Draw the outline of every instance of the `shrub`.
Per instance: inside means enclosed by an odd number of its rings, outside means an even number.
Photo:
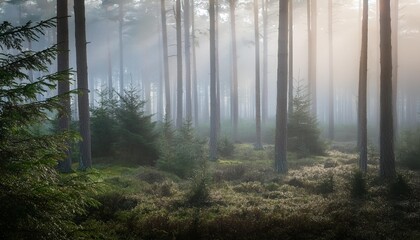
[[[207,171],[206,166],[202,166],[202,168],[200,171],[196,172],[195,176],[191,179],[191,183],[190,188],[186,195],[186,202],[188,205],[195,206],[202,206],[210,203],[210,199],[209,178],[207,174]]]
[[[351,190],[351,196],[354,198],[363,198],[367,193],[367,187],[366,180],[362,172],[360,171],[358,171],[353,174],[353,175],[350,186],[351,187],[350,192]]]
[[[406,197],[410,195],[412,191],[406,179],[403,175],[399,174],[398,174],[396,178],[390,183],[389,188],[389,192],[391,197],[396,198]]]
[[[334,191],[334,182],[333,175],[331,175],[323,179],[322,180],[316,187],[315,190],[316,193],[321,194],[326,194],[333,193]]]
[[[194,171],[205,159],[204,148],[204,142],[197,138],[191,125],[191,122],[186,122],[182,128],[174,132],[170,123],[166,123],[161,131],[163,132],[161,142],[160,151],[160,157],[157,163],[157,167],[162,170],[170,172],[175,174],[182,178],[190,177]]]
[[[397,148],[397,154],[398,158],[400,161],[401,165],[408,168],[412,170],[420,170],[420,127],[417,131],[409,132],[408,131],[403,134]]]
[[[220,138],[217,142],[217,150],[219,155],[223,157],[229,157],[233,156],[235,148],[235,146],[233,142],[227,137],[226,136],[222,138]]]

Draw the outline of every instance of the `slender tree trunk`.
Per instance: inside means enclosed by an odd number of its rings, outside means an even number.
[[[199,103],[198,92],[197,71],[196,51],[195,42],[195,4],[193,0],[191,7],[191,13],[192,13],[191,17],[192,37],[192,66],[192,81],[194,109],[194,120],[196,129],[199,125]]]
[[[190,40],[190,1],[188,0],[184,0],[184,39],[185,47],[184,52],[185,50],[185,63],[186,91],[186,117],[187,121],[192,121],[192,107],[191,74],[191,67]]]
[[[392,79],[392,102],[394,122],[393,121],[394,127],[394,138],[398,137],[398,118],[397,101],[398,95],[397,97],[398,83],[398,47],[399,25],[399,0],[392,0],[393,6],[391,23],[392,25],[392,61],[393,66]]]
[[[164,79],[165,85],[165,117],[168,121],[171,117],[171,105],[170,88],[169,73],[168,52],[168,43],[167,32],[166,19],[166,15],[165,0],[161,0],[161,14],[162,34],[163,56]]]
[[[308,43],[308,48],[309,53],[308,60],[308,88],[310,92],[311,102],[311,110],[313,115],[316,116],[317,114],[317,107],[316,78],[316,74],[317,74],[316,70],[317,62],[316,64],[317,48],[317,2],[314,0],[307,0],[308,7],[307,12],[308,10],[308,28],[309,32]]]
[[[329,112],[328,110],[329,116],[329,120],[328,135],[331,142],[334,138],[334,79],[333,58],[333,6],[333,0],[329,0],[329,7],[328,5],[329,11],[329,43],[329,102]]]
[[[164,85],[163,68],[163,52],[162,48],[159,48],[159,80],[157,84],[157,91],[156,89],[157,95],[157,120],[160,122],[164,122],[164,98],[163,89]],[[160,33],[157,41],[162,42],[162,36]],[[161,25],[158,25],[158,32],[162,33],[161,29]]]
[[[367,169],[367,78],[368,42],[368,0],[363,0],[363,14],[362,29],[361,52],[360,60],[359,77],[359,81],[358,104],[358,136],[359,158],[359,168],[362,172],[366,173]]]
[[[288,65],[288,0],[281,0],[279,6],[279,20],[278,59],[277,82],[277,96],[276,119],[275,153],[275,167],[277,172],[284,173],[288,172],[287,163],[287,95],[288,75],[287,76]]]
[[[288,64],[289,68],[289,73],[288,78],[289,78],[288,105],[288,111],[289,116],[293,113],[293,109],[294,87],[293,83],[294,79],[293,70],[294,72],[293,57],[294,51],[293,46],[294,48],[293,39],[293,34],[294,36],[293,29],[293,0],[289,0],[289,55],[288,53],[289,60]]]
[[[215,53],[216,65],[216,115],[217,127],[216,125],[217,132],[217,136],[221,135],[220,134],[221,128],[221,110],[220,97],[221,99],[220,92],[220,73],[219,68],[220,70],[219,61],[219,1],[215,0],[215,45],[216,49]]]
[[[267,122],[268,114],[268,1],[266,0],[262,0],[263,22],[263,69],[262,90],[262,121],[264,125]]]
[[[77,71],[77,78],[78,88],[80,92],[78,104],[79,108],[79,123],[80,133],[82,140],[80,145],[81,161],[81,168],[91,168],[92,164],[91,155],[91,142],[90,127],[89,104],[89,95],[87,63],[86,39],[85,10],[85,5],[84,1],[80,0],[75,0],[74,4],[75,24],[76,53]]]
[[[210,0],[209,14],[210,20],[210,104],[211,111],[210,122],[210,160],[214,161],[217,160],[217,121],[216,117],[217,113],[216,104],[216,49],[216,36],[215,32],[216,26],[215,28],[216,23],[215,14],[215,0]]]
[[[119,13],[119,59],[120,63],[119,82],[120,87],[119,92],[122,97],[124,94],[124,66],[123,39],[123,20],[124,22],[123,16],[124,18],[123,9],[124,5],[122,1],[119,4],[119,9],[118,7]],[[78,0],[74,0],[76,1]]]
[[[182,76],[183,78],[182,53],[182,41],[181,16],[182,18],[181,9],[181,0],[176,0],[176,24],[177,58],[177,111],[176,126],[179,130],[182,126],[183,118],[183,81]]]
[[[238,100],[238,80],[237,59],[237,55],[236,32],[236,19],[235,12],[236,4],[236,0],[231,0],[230,3],[231,28],[231,35],[232,57],[232,79],[231,102],[231,111],[233,130],[233,137],[234,141],[238,141],[238,122],[239,116],[238,118],[239,113]]]
[[[113,97],[113,86],[112,69],[112,60],[110,47],[109,36],[108,34],[107,39],[107,61],[108,79],[108,95],[111,100]]]
[[[395,166],[394,143],[394,139],[392,97],[392,57],[391,34],[390,0],[380,0],[380,48],[381,72],[380,95],[380,170],[380,176],[386,178],[391,178],[395,176]]]
[[[254,27],[255,55],[255,102],[256,130],[256,143],[255,148],[258,149],[262,149],[261,134],[261,98],[260,93],[261,95],[260,82],[260,54],[259,31],[259,22],[258,20],[259,14],[258,0],[254,0]]]
[[[57,48],[59,51],[57,57],[57,72],[67,71],[69,68],[69,47],[68,18],[68,5],[67,0],[61,0],[57,2]],[[63,98],[61,103],[64,107],[65,114],[60,115],[59,120],[58,126],[60,131],[69,131],[71,113],[70,100],[70,96],[65,96],[67,97]],[[67,151],[66,156],[64,160],[58,163],[58,168],[60,172],[72,172],[71,166],[72,162],[69,151]],[[69,83],[70,79],[68,75],[66,75],[66,80],[58,82],[58,95],[64,94],[70,91],[70,87]]]

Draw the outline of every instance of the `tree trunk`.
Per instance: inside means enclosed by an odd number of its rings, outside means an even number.
[[[192,121],[192,107],[191,74],[191,67],[190,40],[190,1],[188,0],[184,0],[184,36],[185,50],[184,48],[185,54],[185,62],[186,90],[186,117],[187,121]]]
[[[221,115],[220,92],[220,73],[219,68],[220,70],[219,61],[219,1],[215,0],[215,43],[216,51],[215,49],[216,70],[216,122],[217,136],[221,135],[220,134],[221,128]]]
[[[210,122],[210,160],[214,161],[217,160],[217,127],[216,110],[217,112],[216,105],[216,49],[216,45],[215,40],[216,42],[215,26],[216,22],[215,17],[215,0],[210,0],[209,14],[210,20],[210,104],[211,111]]]
[[[392,57],[391,34],[390,2],[390,0],[380,0],[380,45],[381,79],[380,86],[380,176],[386,178],[391,178],[395,176],[395,166],[394,143],[394,139],[392,97]]]
[[[109,36],[108,34],[107,39],[107,58],[108,82],[108,95],[111,100],[113,96],[113,86],[112,69],[112,60],[110,47]]]
[[[167,32],[166,19],[166,15],[165,0],[161,0],[161,14],[162,34],[163,56],[164,79],[165,85],[165,117],[168,121],[171,117],[171,105],[170,88],[169,73],[168,52],[168,43]]]
[[[328,110],[329,116],[329,118],[328,135],[331,142],[334,138],[334,82],[333,78],[334,74],[333,63],[333,16],[332,18],[333,12],[333,1],[329,0],[329,7],[328,5],[329,17],[329,49],[329,102],[329,112]]]
[[[76,51],[77,78],[78,88],[80,92],[78,103],[79,109],[79,121],[80,133],[82,140],[80,144],[81,162],[81,169],[91,168],[92,164],[91,155],[91,142],[90,127],[89,104],[88,72],[87,60],[86,41],[85,9],[85,3],[81,0],[76,0],[74,3],[75,27]]]
[[[393,7],[391,23],[392,25],[392,61],[393,68],[392,77],[392,102],[394,123],[394,137],[395,139],[398,135],[398,110],[397,106],[398,74],[398,47],[399,25],[399,0],[393,0]]]
[[[261,99],[260,92],[261,94],[260,85],[260,58],[259,27],[259,23],[258,19],[259,13],[258,0],[254,0],[254,27],[255,55],[255,102],[256,130],[256,143],[255,148],[258,149],[262,149],[261,134]]]
[[[263,69],[262,90],[262,121],[264,125],[267,122],[268,114],[268,1],[266,0],[262,0],[263,23]]]
[[[358,136],[359,158],[359,168],[362,172],[366,173],[367,169],[367,78],[368,42],[368,0],[363,0],[363,14],[362,29],[361,52],[360,60],[359,77],[358,104]]]
[[[317,62],[316,64],[317,48],[317,2],[313,0],[307,0],[308,24],[308,88],[310,93],[311,101],[311,111],[314,116],[318,115],[317,114],[317,104],[316,81],[316,68]]]
[[[57,60],[57,72],[67,71],[69,68],[69,47],[68,18],[68,5],[67,0],[57,1],[57,47],[58,51]],[[71,113],[70,100],[70,96],[65,96],[67,97],[63,98],[61,103],[64,107],[65,113],[61,115],[60,114],[58,126],[60,131],[69,131]],[[60,172],[72,172],[71,166],[72,162],[69,151],[66,151],[66,158],[58,163],[58,168]],[[66,80],[58,82],[58,95],[64,94],[70,91],[70,80],[68,75],[66,75]]]
[[[233,129],[233,139],[235,142],[238,141],[238,137],[237,133],[238,129],[239,110],[238,103],[238,82],[237,59],[237,55],[236,32],[236,19],[235,12],[236,4],[236,0],[231,0],[230,3],[231,30],[231,34],[232,58],[232,79],[231,102],[231,113]]]
[[[182,60],[182,42],[181,15],[181,0],[176,0],[176,31],[177,53],[177,111],[176,126],[179,130],[182,126],[183,122],[183,80],[182,78],[183,74],[182,69],[183,71]]]
[[[195,4],[193,0],[191,7],[191,13],[192,13],[191,17],[192,37],[192,62],[193,60],[192,67],[192,81],[194,109],[194,122],[196,129],[199,125],[199,103],[198,92],[197,71],[197,67],[195,41]]]
[[[288,79],[289,77],[288,105],[289,117],[293,112],[293,100],[294,92],[293,94],[294,89],[293,84],[294,79],[292,78],[294,77],[293,72],[294,71],[293,58],[294,51],[293,46],[293,0],[289,0],[289,56],[289,60],[288,64],[289,68],[289,72]]]
[[[279,5],[279,18],[278,59],[277,82],[277,96],[276,119],[275,153],[275,167],[277,172],[281,173],[285,173],[288,171],[287,164],[287,93],[288,77],[287,73],[288,67],[288,0],[282,0]]]
[[[119,50],[120,70],[119,83],[120,87],[119,92],[122,97],[124,94],[124,68],[123,41],[123,20],[124,22],[123,15],[123,2],[120,2],[119,5]],[[74,0],[76,1],[78,0]]]

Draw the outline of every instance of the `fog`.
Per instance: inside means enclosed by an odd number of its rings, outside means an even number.
[[[163,79],[162,68],[162,44],[160,10],[160,1],[142,0],[134,0],[125,2],[122,26],[123,52],[123,75],[125,88],[132,86],[139,90],[143,99],[147,101],[146,110],[156,120],[160,120],[164,114],[164,96],[159,94]],[[333,10],[333,51],[334,115],[336,125],[356,129],[357,117],[357,96],[361,33],[361,14],[360,1],[334,1]],[[120,78],[118,2],[105,5],[99,0],[86,1],[89,80],[91,107],[97,105],[99,93],[108,87],[108,53],[110,58],[113,86],[116,92],[120,92]],[[416,125],[419,121],[419,98],[416,94],[420,89],[418,77],[420,69],[417,64],[420,60],[419,22],[420,1],[414,0],[400,1],[398,9],[398,85],[397,89],[398,129],[405,129]],[[255,53],[253,9],[252,1],[240,0],[236,9],[239,95],[239,112],[240,122],[252,122],[255,118]],[[209,36],[208,1],[194,1],[195,40],[196,62],[199,119],[192,120],[204,126],[208,125],[209,113]],[[328,59],[328,1],[322,0],[317,3],[317,49],[316,64],[317,118],[322,130],[328,125],[329,70]],[[232,60],[229,5],[227,1],[219,0],[218,45],[218,58],[221,106],[221,121],[226,125],[230,125],[231,65]],[[368,124],[373,134],[372,139],[376,138],[379,108],[378,100],[379,78],[379,38],[377,4],[374,0],[369,4],[368,85]],[[268,83],[267,100],[268,118],[263,127],[272,126],[275,115],[277,71],[277,57],[278,1],[268,1],[268,35],[263,37],[262,10],[259,11],[261,63],[263,38],[266,37],[268,42]],[[308,78],[308,41],[306,1],[295,1],[293,11],[294,77],[296,85],[306,86]],[[29,1],[19,4],[5,2],[1,4],[1,19],[16,23],[53,17],[55,13],[55,1],[45,0],[41,1]],[[172,112],[176,112],[176,35],[174,11],[174,1],[166,1]],[[70,26],[71,66],[75,71],[74,28],[73,12],[69,19]],[[43,40],[31,47],[38,50],[55,41],[54,29]],[[73,3],[69,0],[69,8],[72,12]],[[185,82],[183,92],[185,99]]]

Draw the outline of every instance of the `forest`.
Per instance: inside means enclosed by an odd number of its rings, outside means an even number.
[[[313,239],[420,239],[420,55],[420,0],[112,0],[0,0],[0,239]]]

